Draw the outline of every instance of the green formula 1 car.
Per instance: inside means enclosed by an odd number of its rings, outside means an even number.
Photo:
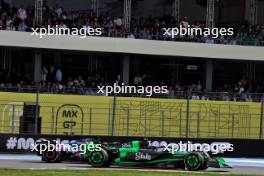
[[[178,152],[166,151],[164,147],[150,147],[147,142],[143,141],[132,141],[132,142],[125,144],[111,143],[113,144],[102,145],[101,150],[99,151],[86,152],[86,157],[90,165],[94,167],[106,167],[112,165],[122,166],[147,167],[156,167],[177,168],[181,168],[192,171],[204,170],[209,167],[222,168],[231,168],[225,162],[223,158],[218,157],[212,158],[205,152]]]

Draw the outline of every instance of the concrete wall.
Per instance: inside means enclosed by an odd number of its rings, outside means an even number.
[[[64,50],[68,50],[85,51],[96,52],[119,53],[123,53],[152,55],[173,56],[182,56],[200,58],[228,59],[251,60],[264,60],[264,51],[263,47],[247,46],[226,45],[214,44],[193,43],[189,42],[156,41],[152,40],[131,39],[119,38],[93,37],[89,37],[82,39],[78,36],[45,36],[41,39],[37,36],[32,36],[31,33],[24,32],[4,31],[0,31],[0,46],[18,47],[37,48],[57,49]]]

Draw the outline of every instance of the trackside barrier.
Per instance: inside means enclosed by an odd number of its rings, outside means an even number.
[[[41,119],[41,134],[56,135],[87,135],[120,136],[135,136],[187,138],[200,138],[213,139],[217,138],[234,139],[263,139],[263,103],[249,102],[227,102],[221,101],[165,99],[151,98],[118,97],[96,96],[65,95],[45,94],[23,93],[6,93],[0,92],[0,133],[7,133],[18,134],[20,127],[20,118],[23,114],[23,107],[25,102],[34,103],[40,105],[39,115]]]
[[[261,158],[264,158],[264,153],[259,151],[263,150],[264,144],[262,140],[242,139],[214,139],[180,138],[175,138],[153,137],[148,137],[149,144],[152,146],[160,147],[164,146],[165,147],[169,145],[178,145],[183,144],[204,145],[211,146],[206,150],[213,156],[236,157]],[[30,152],[34,146],[35,142],[39,139],[43,139],[56,140],[60,143],[66,143],[73,140],[77,140],[87,138],[103,142],[119,142],[121,143],[130,142],[133,140],[143,140],[145,137],[109,136],[90,136],[68,135],[38,135],[30,134],[26,135],[10,134],[0,134],[0,152],[9,153],[21,153]],[[228,146],[224,150],[223,146]]]

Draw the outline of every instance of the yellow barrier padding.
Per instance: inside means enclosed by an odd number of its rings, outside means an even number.
[[[242,102],[209,101],[197,100],[190,100],[188,114],[187,113],[187,100],[148,98],[116,97],[116,105],[114,105],[114,97],[96,96],[62,95],[52,94],[39,94],[40,116],[42,120],[41,130],[42,134],[49,134],[104,135],[129,136],[176,137],[186,137],[187,133],[189,138],[234,138],[259,139],[260,123],[260,111],[261,107],[260,103]],[[3,133],[19,132],[19,118],[23,113],[23,108],[24,102],[36,103],[37,98],[36,94],[26,93],[8,93],[0,92],[0,132]]]

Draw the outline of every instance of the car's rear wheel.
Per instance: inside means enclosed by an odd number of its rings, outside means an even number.
[[[188,170],[192,171],[203,170],[204,166],[205,168],[204,162],[205,164],[203,156],[199,153],[193,152],[195,153],[191,153],[187,155],[186,156],[184,160],[185,168]]]
[[[47,150],[43,152],[42,156],[42,160],[48,162],[52,163],[59,162],[60,160],[60,156],[59,152],[58,152],[55,150]]]
[[[98,151],[94,151],[90,153],[89,158],[89,164],[90,164],[94,167],[105,167],[109,166],[109,159],[108,155],[106,151],[102,149],[103,150]]]

